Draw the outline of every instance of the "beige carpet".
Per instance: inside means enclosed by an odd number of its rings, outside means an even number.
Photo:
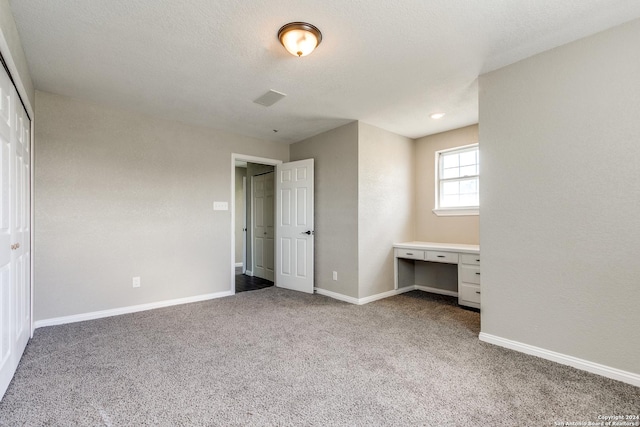
[[[73,324],[38,329],[28,347],[16,375],[0,405],[0,426],[142,425],[193,425],[238,426],[262,425],[349,426],[552,426],[562,422],[597,422],[599,415],[640,414],[640,389],[604,378],[478,341],[479,313],[458,308],[453,298],[413,292],[358,307],[321,296],[269,288],[222,299]]]

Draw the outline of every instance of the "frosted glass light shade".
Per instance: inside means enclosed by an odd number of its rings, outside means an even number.
[[[302,22],[293,22],[282,26],[278,32],[278,37],[281,43],[289,53],[295,56],[301,57],[310,54],[320,43],[322,39],[322,35],[318,28],[310,24]]]

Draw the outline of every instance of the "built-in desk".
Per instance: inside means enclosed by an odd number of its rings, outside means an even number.
[[[480,309],[481,292],[480,279],[480,250],[478,245],[455,244],[424,242],[408,242],[394,244],[394,264],[395,290],[410,287],[424,291],[458,297],[458,304]]]

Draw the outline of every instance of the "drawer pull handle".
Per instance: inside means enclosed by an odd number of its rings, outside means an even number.
[[[481,294],[481,292],[480,291],[476,291],[477,294]]]
[[[476,262],[480,262],[480,259],[476,259]]]
[[[474,274],[479,275],[480,275],[480,272],[477,272]]]
[[[438,258],[445,258],[445,256],[443,255],[437,255]]]
[[[415,255],[412,253],[406,253],[406,255],[411,256]]]

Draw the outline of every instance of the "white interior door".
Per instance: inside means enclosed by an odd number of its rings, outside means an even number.
[[[254,238],[253,253],[253,275],[267,280],[274,281],[274,182],[273,171],[265,174],[253,177],[253,210],[254,214],[253,223],[253,234]]]
[[[275,286],[310,293],[314,293],[314,159],[309,159],[278,165],[276,169],[276,192],[277,196],[276,209],[276,250],[277,256],[276,279]]]
[[[30,291],[30,160],[29,150],[31,137],[30,132],[30,121],[21,104],[14,86],[5,70],[0,68],[0,304],[0,397],[4,394],[19,362],[30,335],[31,298]]]

